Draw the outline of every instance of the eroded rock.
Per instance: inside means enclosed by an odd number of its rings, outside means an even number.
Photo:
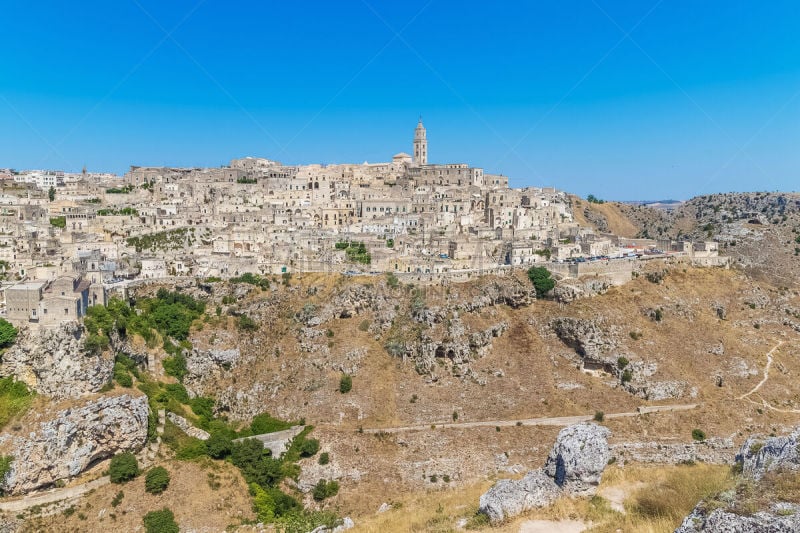
[[[14,346],[4,353],[0,367],[0,376],[14,376],[39,393],[57,399],[76,398],[98,391],[112,379],[114,361],[112,357],[102,354],[89,353],[84,350],[83,328],[79,324],[73,322],[64,324],[54,329],[44,329],[37,331],[23,330]]]
[[[11,468],[2,485],[5,491],[12,494],[20,494],[51,485],[57,481],[76,476],[98,461],[122,452],[137,451],[146,443],[148,429],[148,397],[125,394],[91,400],[77,407],[59,411],[50,418],[38,423],[26,435],[11,435],[7,433],[0,435],[0,449],[3,455],[13,455]]]

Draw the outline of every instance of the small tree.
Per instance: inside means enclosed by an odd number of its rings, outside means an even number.
[[[696,428],[692,430],[692,436],[693,440],[698,441],[704,441],[706,440],[706,436],[705,432],[700,429]]]
[[[168,471],[163,467],[159,466],[150,470],[145,477],[145,489],[148,493],[155,494],[161,494],[168,487],[170,480],[170,476]]]
[[[527,272],[528,277],[536,291],[537,299],[546,296],[544,295],[555,287],[555,281],[551,276],[550,271],[543,267],[531,267]]]
[[[116,483],[124,483],[136,477],[139,472],[138,462],[134,454],[128,452],[116,455],[112,458],[109,469],[109,474],[111,482]]]
[[[216,459],[220,459],[230,454],[232,443],[232,439],[228,436],[220,432],[214,432],[205,443],[206,449],[209,456]]]
[[[50,202],[53,202],[55,199],[56,191],[54,187],[52,185],[48,190],[48,197]]]
[[[175,520],[173,512],[167,508],[163,508],[162,510],[148,512],[143,518],[143,523],[146,533],[179,533],[180,529]]]
[[[339,388],[340,393],[344,394],[350,392],[352,388],[352,377],[347,374],[343,374],[340,379]]]
[[[314,455],[318,452],[320,447],[319,440],[315,439],[308,439],[303,441],[302,445],[300,447],[300,455],[303,457],[310,457]]]
[[[18,330],[10,323],[6,320],[0,317],[0,349],[9,347],[15,342],[18,332]]]
[[[313,498],[317,501],[321,501],[329,497],[335,496],[338,492],[339,488],[339,483],[336,481],[327,481],[321,478],[314,487],[312,494]]]
[[[329,463],[330,461],[330,457],[328,452],[324,452],[319,455],[318,463],[321,465],[325,465]]]

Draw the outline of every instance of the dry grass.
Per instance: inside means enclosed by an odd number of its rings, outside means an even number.
[[[471,529],[503,533],[517,532],[526,520],[537,519],[558,521],[565,520],[580,520],[592,525],[588,531],[595,533],[616,532],[671,533],[699,501],[731,487],[734,481],[728,467],[698,464],[675,466],[644,466],[612,467],[608,469],[601,484],[601,490],[611,487],[640,488],[628,491],[624,504],[627,513],[620,513],[612,509],[609,501],[599,496],[588,498],[561,497],[550,507],[534,511],[498,526],[480,525],[470,520]],[[475,515],[480,495],[490,486],[491,482],[482,482],[455,490],[434,492],[430,491],[411,494],[393,503],[393,508],[385,513],[359,518],[354,533],[401,533],[455,531],[460,519],[471,520]]]

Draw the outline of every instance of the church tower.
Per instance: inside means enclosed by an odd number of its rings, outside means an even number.
[[[426,130],[422,122],[422,118],[420,117],[418,124],[415,130],[414,141],[414,153],[413,162],[419,165],[427,165],[428,159],[427,147]]]

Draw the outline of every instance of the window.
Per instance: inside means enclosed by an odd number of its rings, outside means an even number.
[[[64,309],[64,314],[67,315],[69,314],[69,309],[67,308]]]

